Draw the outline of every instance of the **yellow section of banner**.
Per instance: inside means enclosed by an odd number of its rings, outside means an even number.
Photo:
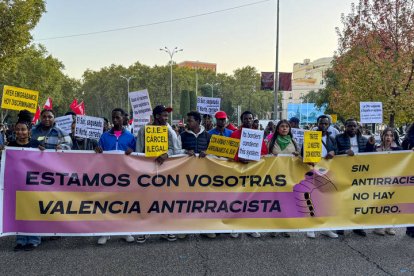
[[[167,126],[147,126],[149,125],[145,126],[145,156],[148,157],[157,157],[163,154],[168,152],[168,130]]]
[[[1,108],[5,109],[14,110],[21,110],[25,109],[31,112],[31,113],[35,113],[37,108],[38,102],[39,92],[37,91],[5,85],[3,91],[2,101]]]

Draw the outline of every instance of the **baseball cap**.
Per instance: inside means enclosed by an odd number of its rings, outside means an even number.
[[[160,114],[165,111],[169,113],[173,111],[174,110],[170,107],[166,107],[163,105],[160,105],[156,106],[153,110],[153,115],[158,114]]]
[[[223,111],[217,111],[215,114],[215,118],[218,119],[225,119],[227,118],[227,114]]]

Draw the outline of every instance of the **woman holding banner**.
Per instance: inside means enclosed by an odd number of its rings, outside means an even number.
[[[297,144],[293,138],[291,131],[291,126],[287,120],[280,120],[276,126],[275,131],[272,137],[268,143],[268,152],[274,155],[283,154],[292,154],[298,157],[299,153],[299,149]],[[289,233],[285,232],[281,232],[281,236],[286,238],[290,237]],[[272,235],[274,237],[278,236],[275,231]]]
[[[30,131],[32,126],[31,122],[32,120],[32,116],[30,112],[26,110],[21,110],[18,115],[18,120],[15,126],[15,130],[16,140],[11,142],[6,146],[11,147],[33,147],[33,143],[30,142]],[[16,246],[14,247],[14,251],[31,251],[35,249],[41,242],[41,236],[32,236],[16,235]]]

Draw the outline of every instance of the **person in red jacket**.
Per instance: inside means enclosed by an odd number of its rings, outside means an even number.
[[[241,139],[242,129],[245,128],[252,129],[254,119],[253,118],[253,114],[249,111],[244,111],[241,115],[240,117],[242,122],[242,125],[240,129],[236,130],[231,134],[231,138]],[[268,153],[267,147],[264,141],[263,139],[262,141],[261,156],[269,154]],[[244,163],[248,163],[248,160],[243,159],[238,157],[238,152],[237,152],[234,158],[235,161],[238,161]]]
[[[231,134],[231,138],[241,139],[242,129],[245,128],[252,129],[253,123],[253,114],[249,111],[244,111],[241,115],[240,117],[242,122],[242,124],[241,128],[236,130]],[[262,139],[261,156],[268,154],[268,151],[265,143]],[[248,163],[250,161],[238,157],[238,152],[237,152],[233,160],[244,163]],[[255,238],[259,238],[261,237],[260,233],[256,232],[251,232],[253,233],[247,233],[251,236]],[[237,235],[231,236],[234,237],[238,237],[237,233],[233,233]]]

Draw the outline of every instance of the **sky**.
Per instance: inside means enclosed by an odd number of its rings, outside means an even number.
[[[173,60],[178,63],[187,60],[217,63],[217,72],[231,74],[234,70],[248,65],[256,67],[258,71],[274,71],[275,66],[276,24],[276,0],[124,0],[120,1],[110,0],[48,0],[46,8],[47,10],[32,33],[35,43],[42,43],[52,55],[62,61],[65,66],[65,73],[71,77],[80,78],[85,70],[99,70],[103,67],[113,64],[128,66],[138,61],[149,66],[166,65],[169,60],[168,54],[159,50],[165,46],[171,49],[177,47],[184,50],[175,54]],[[353,0],[280,0],[279,71],[291,72],[295,62],[300,62],[308,58],[312,60],[332,56],[337,48],[337,35],[334,27],[342,27],[340,19],[342,13],[349,14]],[[76,35],[97,32],[89,35]]]

